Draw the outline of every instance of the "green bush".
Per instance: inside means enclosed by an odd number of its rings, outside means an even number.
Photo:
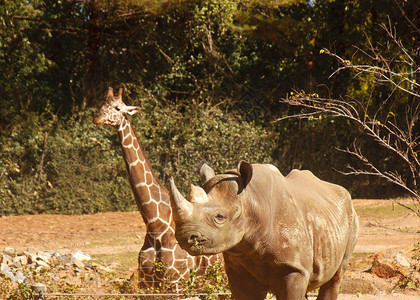
[[[5,215],[13,214],[46,213],[79,214],[106,211],[120,211],[135,210],[136,206],[130,189],[118,139],[114,128],[92,125],[93,109],[82,113],[77,113],[69,119],[60,119],[56,122],[34,118],[28,120],[28,127],[13,128],[13,134],[1,137],[2,150],[0,156],[0,163],[6,167],[0,177],[0,214]],[[276,145],[276,136],[254,122],[248,122],[239,116],[225,113],[216,108],[204,109],[200,106],[165,105],[159,106],[147,105],[140,115],[130,117],[148,158],[162,183],[167,186],[168,175],[174,176],[180,188],[186,191],[190,183],[199,180],[196,171],[197,165],[204,159],[219,172],[229,168],[234,168],[238,160],[246,160],[254,162],[272,162],[271,155]],[[45,143],[45,130],[49,133]],[[45,157],[41,164],[43,153]]]
[[[166,185],[168,175],[174,176],[179,187],[185,191],[191,182],[198,183],[197,167],[201,161],[206,160],[218,173],[227,169],[236,168],[236,163],[243,159],[251,162],[272,163],[272,154],[276,146],[276,133],[253,122],[246,121],[243,117],[233,113],[229,114],[223,112],[217,108],[203,108],[199,106],[186,106],[178,105],[172,106],[168,105],[160,109],[156,109],[152,115],[148,115],[147,125],[139,126],[145,128],[143,134],[147,138],[144,144],[147,152],[155,153],[148,157],[160,176],[161,181]]]
[[[135,208],[131,193],[124,179],[125,171],[119,151],[116,139],[107,131],[92,124],[92,109],[69,119],[62,120],[50,125],[48,137],[44,145],[45,135],[39,122],[34,122],[27,127],[14,128],[11,136],[1,136],[2,151],[0,157],[0,163],[6,167],[0,179],[0,190],[1,214],[56,213],[77,214],[113,210],[129,210]],[[43,153],[45,157],[41,164]]]

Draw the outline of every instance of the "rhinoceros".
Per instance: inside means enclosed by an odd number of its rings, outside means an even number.
[[[271,292],[279,299],[305,299],[308,292],[320,287],[317,299],[338,299],[339,286],[355,245],[358,233],[358,219],[352,204],[351,196],[345,188],[322,180],[313,175],[310,171],[292,170],[287,176],[283,176],[275,166],[267,164],[251,164],[243,161],[238,164],[237,168],[218,175],[205,162],[200,169],[200,174],[203,181],[203,188],[191,185],[189,200],[185,199],[178,190],[172,177],[170,183],[171,202],[176,226],[176,237],[181,247],[192,255],[197,255],[223,253],[230,288],[235,299],[264,299],[267,293]]]

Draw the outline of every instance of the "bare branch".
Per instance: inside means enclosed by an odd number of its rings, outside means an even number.
[[[371,60],[372,64],[355,64],[326,49],[321,51],[338,61],[340,66],[332,73],[330,77],[335,75],[344,70],[354,71],[354,79],[367,74],[373,76],[375,85],[384,85],[391,88],[391,92],[375,106],[371,106],[371,101],[374,94],[374,87],[372,90],[367,101],[352,98],[342,99],[323,98],[315,94],[307,94],[303,92],[294,92],[279,101],[291,106],[299,107],[303,110],[300,113],[280,118],[273,122],[293,118],[301,118],[312,119],[315,115],[345,118],[360,126],[363,131],[379,145],[388,150],[390,154],[399,159],[404,165],[407,171],[403,175],[396,172],[377,165],[363,154],[361,150],[354,144],[353,149],[339,150],[357,158],[363,165],[363,169],[358,169],[352,166],[347,166],[348,172],[338,171],[346,175],[364,175],[380,177],[400,187],[413,197],[414,209],[402,203],[398,204],[412,211],[420,217],[420,171],[420,161],[418,157],[420,153],[420,135],[415,130],[415,126],[420,118],[420,84],[414,80],[420,72],[420,67],[413,70],[414,60],[412,56],[397,37],[395,28],[390,24],[381,26],[387,33],[394,44],[400,51],[398,58],[393,57],[387,58],[369,41],[370,48],[368,52],[357,48],[357,52],[365,55]],[[389,105],[393,107],[395,103],[388,102],[401,94],[395,94],[396,90],[402,92],[405,100],[409,102],[406,108],[405,121],[398,125],[398,119],[391,109],[386,110]]]

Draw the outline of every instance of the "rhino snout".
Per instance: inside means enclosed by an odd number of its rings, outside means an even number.
[[[203,237],[201,233],[197,232],[190,232],[188,238],[188,244],[190,245],[197,246],[198,244],[202,244],[203,242],[207,241],[207,239]]]
[[[177,235],[176,233],[176,237],[180,244],[181,248],[182,248],[192,255],[201,255],[207,248],[209,242],[209,238],[208,238],[204,236],[198,231],[193,230],[195,231],[183,231],[181,234],[179,231]]]

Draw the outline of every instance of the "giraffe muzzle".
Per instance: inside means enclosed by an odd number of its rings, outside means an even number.
[[[93,119],[93,123],[96,125],[100,125],[104,123],[105,117],[100,115],[95,115],[95,117]]]

